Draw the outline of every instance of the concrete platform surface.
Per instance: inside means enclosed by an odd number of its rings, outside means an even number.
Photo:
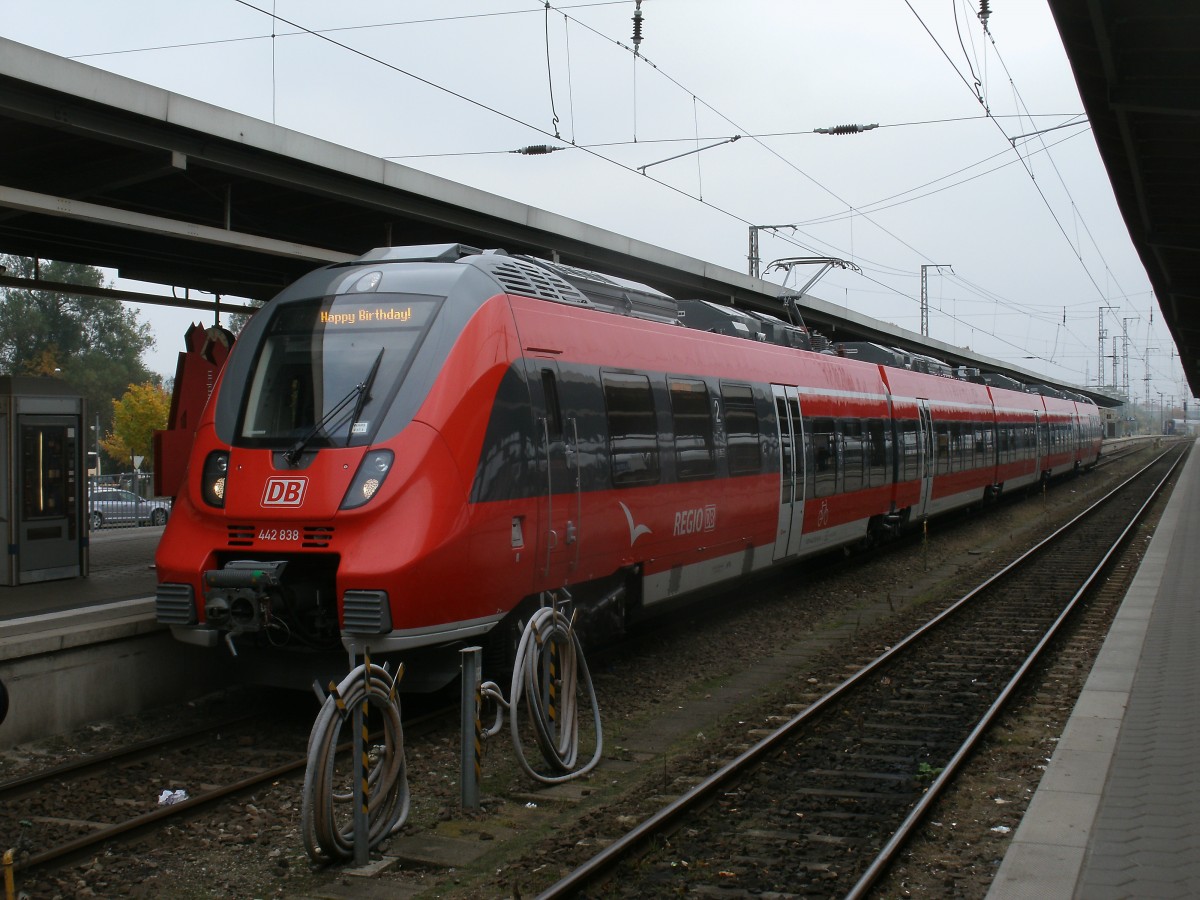
[[[165,526],[104,528],[90,535],[90,571],[89,576],[15,586],[0,586],[0,629],[6,620],[78,609],[118,601],[153,597],[155,592],[154,554]]]

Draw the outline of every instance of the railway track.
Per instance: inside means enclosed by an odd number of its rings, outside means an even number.
[[[1054,534],[834,689],[766,738],[546,890],[541,896],[631,897],[666,892],[713,896],[740,896],[774,892],[781,896],[863,896],[899,851],[1009,697],[1093,585],[1182,455],[1182,448],[1169,450]]]
[[[124,840],[206,812],[226,800],[285,779],[301,780],[308,762],[306,746],[312,722],[307,695],[272,695],[272,708],[223,718],[154,737],[111,751],[94,754],[0,782],[0,831],[18,851],[13,869],[16,874],[60,865],[90,849],[114,840]],[[417,699],[415,713],[404,715],[403,727],[407,736],[420,738],[453,719],[454,709]],[[164,805],[159,801],[160,791],[182,788],[187,795]],[[340,742],[336,751],[349,768],[350,740]],[[368,736],[373,742],[383,736],[381,731]]]
[[[0,783],[0,833],[8,835],[20,851],[13,871],[21,872],[52,864],[89,848],[210,805],[229,796],[303,768],[304,732],[296,731],[291,747],[279,726],[266,727],[252,715],[244,714],[150,738],[120,749],[86,757]],[[159,804],[161,790],[183,790],[170,804]]]

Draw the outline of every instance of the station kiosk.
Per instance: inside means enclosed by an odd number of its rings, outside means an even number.
[[[47,377],[0,376],[0,524],[6,553],[0,554],[0,587],[82,576],[88,573],[88,536],[86,528],[86,450],[83,398],[60,380]]]

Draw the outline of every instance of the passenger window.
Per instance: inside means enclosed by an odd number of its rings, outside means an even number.
[[[974,427],[974,453],[975,457],[974,464],[975,468],[985,467],[989,462],[989,452],[992,443],[990,439],[991,435],[990,430],[983,425],[977,424]]]
[[[721,388],[724,411],[727,446],[727,458],[730,475],[758,473],[762,471],[762,463],[759,424],[752,391],[749,385],[723,384]]]
[[[657,440],[657,424],[652,392],[648,376],[604,373],[602,377],[608,421],[610,459],[613,483],[617,487],[656,484],[661,479]]]
[[[860,490],[863,485],[863,442],[862,423],[857,420],[846,420],[842,422],[843,446],[843,463],[844,467],[843,488],[847,492]]]
[[[950,424],[945,422],[937,422],[935,428],[936,456],[936,475],[943,475],[950,472],[951,443]]]
[[[868,449],[869,485],[876,486],[887,483],[888,479],[887,462],[891,455],[891,433],[882,419],[870,419],[867,424]]]
[[[813,487],[812,496],[821,497],[834,495],[837,489],[837,450],[834,420],[829,418],[812,419],[813,473]]]
[[[668,382],[672,412],[677,474],[679,481],[713,477],[714,472],[713,441],[713,430],[707,386],[701,381],[673,379]]]

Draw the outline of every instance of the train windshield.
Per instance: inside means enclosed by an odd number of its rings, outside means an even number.
[[[252,367],[239,433],[243,443],[253,446],[281,446],[301,442],[310,447],[363,445],[372,441],[392,396],[407,371],[444,298],[426,296],[373,293],[321,298],[285,304],[274,310]]]

